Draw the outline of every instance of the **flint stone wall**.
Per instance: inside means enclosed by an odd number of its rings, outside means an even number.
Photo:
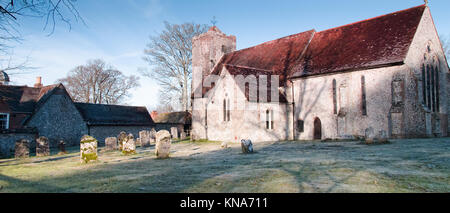
[[[71,100],[69,96],[67,96],[65,92],[59,90],[49,97],[49,98],[33,116],[27,124],[27,126],[34,127],[38,130],[40,136],[44,136],[49,139],[51,147],[58,147],[59,140],[64,140],[66,143],[66,147],[73,146],[78,146],[81,138],[83,135],[88,134],[88,128],[83,118]]]
[[[34,146],[35,148],[35,144],[34,142],[37,136],[35,133],[7,133],[5,134],[0,134],[0,158],[10,158],[14,157],[15,147],[16,140],[17,141],[23,139],[29,140],[31,142],[30,147],[32,151]]]

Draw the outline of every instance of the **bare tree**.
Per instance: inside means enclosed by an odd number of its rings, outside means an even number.
[[[440,38],[443,46],[444,52],[447,58],[447,60],[450,60],[450,38],[446,36],[442,36],[441,34]]]
[[[189,93],[190,89],[190,84],[192,76],[192,38],[207,31],[208,26],[191,23],[185,23],[180,25],[164,22],[166,28],[157,36],[150,36],[150,41],[146,47],[144,60],[148,62],[152,69],[142,71],[143,75],[157,80],[162,88],[160,92],[162,104],[164,105],[177,103],[181,104],[180,108],[183,110],[188,110],[190,105],[190,97]]]
[[[57,21],[61,21],[67,24],[71,29],[71,17],[77,21],[79,20],[84,22],[75,6],[76,0],[0,0],[0,55],[5,55],[8,57],[0,57],[0,70],[8,71],[8,74],[19,74],[19,70],[23,75],[23,71],[35,69],[34,67],[29,66],[29,56],[21,62],[19,62],[12,60],[12,49],[15,43],[22,41],[19,30],[20,24],[20,19],[24,17],[28,17],[43,18],[45,21],[44,30],[50,29],[49,35],[54,32]]]
[[[75,102],[79,102],[101,104],[119,104],[127,97],[129,97],[129,91],[139,86],[138,82],[139,78],[135,76],[125,76],[118,70],[111,66],[106,64],[103,60],[97,59],[88,61],[87,65],[79,66],[69,72],[68,76],[65,78],[57,81],[63,83]]]

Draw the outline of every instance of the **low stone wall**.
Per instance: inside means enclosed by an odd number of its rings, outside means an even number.
[[[28,140],[31,142],[30,147],[30,152],[34,152],[34,150],[36,146],[36,141],[37,135],[34,133],[0,133],[0,158],[9,158],[14,157],[14,154],[15,142],[19,140],[24,139]]]
[[[123,131],[127,133],[127,134],[131,133],[136,138],[140,137],[139,136],[139,132],[143,130],[145,130],[149,131],[153,128],[155,127],[152,126],[90,126],[89,129],[89,134],[98,140],[99,146],[105,146],[105,139],[109,137],[116,137]]]

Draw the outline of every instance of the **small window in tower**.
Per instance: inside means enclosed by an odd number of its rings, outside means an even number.
[[[225,45],[222,45],[222,51],[223,53],[227,53],[227,49]]]

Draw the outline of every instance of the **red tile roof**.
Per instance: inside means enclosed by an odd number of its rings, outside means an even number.
[[[413,39],[421,19],[426,6],[422,5],[416,7],[386,15],[335,28],[316,33],[307,50],[303,58],[301,63],[294,65],[291,71],[293,77],[298,77],[314,75],[349,70],[356,70],[398,63],[403,63]]]
[[[425,9],[426,5],[416,7],[331,29],[319,32],[313,30],[293,35],[234,52],[224,55],[210,74],[219,75],[224,65],[232,75],[250,75],[271,74],[280,76],[280,86],[284,86],[288,78],[304,77],[308,76],[352,70],[361,70],[386,65],[402,64],[407,54]],[[210,88],[203,88],[204,95]]]

